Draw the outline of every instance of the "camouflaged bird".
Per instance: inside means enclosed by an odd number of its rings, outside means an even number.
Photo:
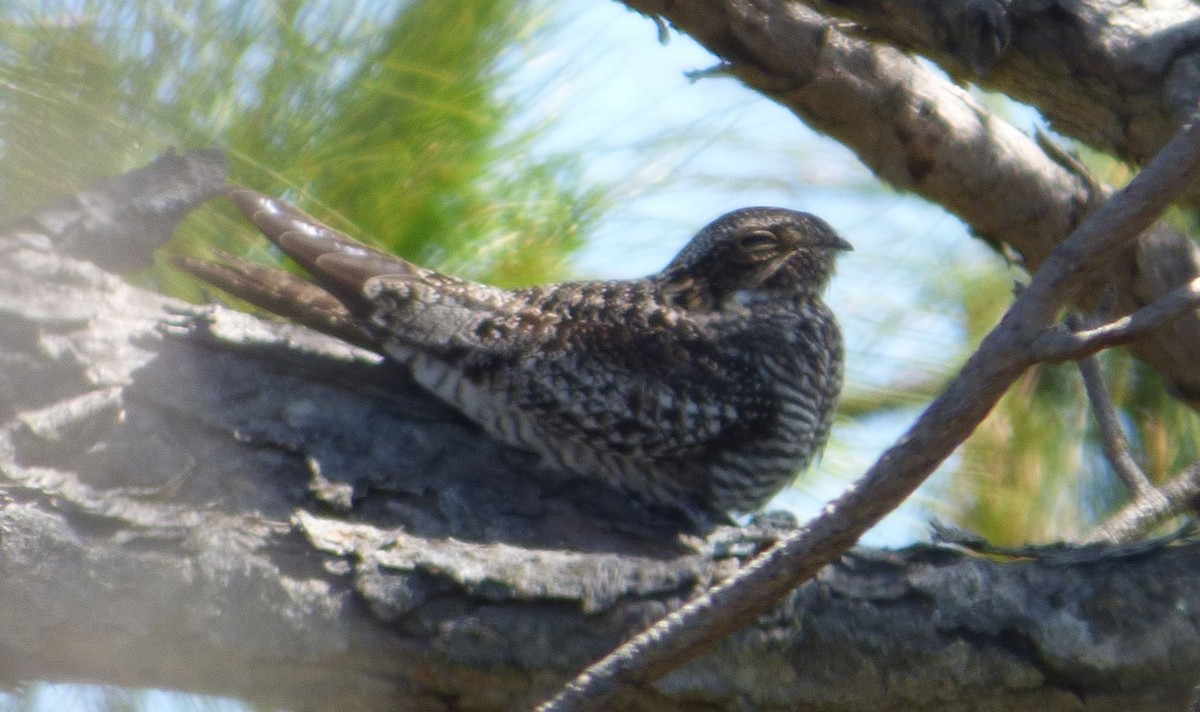
[[[249,190],[232,189],[229,198],[271,240],[310,274],[315,284],[285,272],[225,255],[223,264],[183,259],[185,269],[268,310],[383,353],[408,368],[415,380],[505,443],[541,454],[553,468],[614,485],[653,503],[718,515],[756,510],[806,468],[824,447],[842,382],[843,345],[836,319],[821,299],[839,252],[852,248],[820,218],[786,209],[758,207],[732,211],[703,228],[661,272],[641,279],[575,282],[508,290],[447,276],[365,246],[281,202]]]

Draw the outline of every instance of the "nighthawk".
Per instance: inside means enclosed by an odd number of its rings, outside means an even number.
[[[311,275],[312,282],[283,271],[224,255],[223,263],[183,260],[182,266],[210,282],[268,310],[374,350],[404,365],[418,382],[504,443],[539,453],[553,468],[609,483],[652,503],[717,515],[754,511],[783,487],[824,449],[842,382],[843,348],[837,321],[821,298],[839,252],[852,248],[820,218],[787,209],[756,207],[730,212],[704,227],[662,271],[642,279],[575,282],[508,290],[444,275],[370,248],[273,198],[235,187],[228,197],[264,234]]]

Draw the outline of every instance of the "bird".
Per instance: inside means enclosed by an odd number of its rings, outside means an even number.
[[[839,254],[853,248],[823,220],[809,213],[774,207],[747,207],[723,215],[702,228],[660,272],[638,279],[575,281],[507,290],[443,274],[365,245],[275,198],[239,186],[226,193],[235,207],[308,274],[308,278],[218,252],[212,259],[180,258],[181,268],[266,310],[375,351],[406,368],[415,381],[501,442],[537,454],[552,469],[605,483],[641,501],[699,515],[720,517],[755,512],[809,466],[825,447],[843,380],[844,346],[837,319],[822,299]]]

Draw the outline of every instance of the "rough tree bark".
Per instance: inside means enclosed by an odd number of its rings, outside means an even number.
[[[222,166],[215,154],[171,156],[0,230],[0,682],[46,679],[163,687],[229,695],[291,709],[517,709],[534,704],[579,668],[703,587],[732,572],[755,545],[731,527],[703,541],[677,536],[659,513],[640,511],[620,495],[540,471],[528,456],[490,441],[370,354],[298,328],[219,309],[201,313],[128,284],[76,255],[127,252],[168,237],[175,220],[220,189]],[[1184,545],[999,563],[944,549],[855,552],[720,648],[623,701],[623,709],[1176,709],[1186,700],[1200,655],[1193,632],[1200,623],[1200,547]]]

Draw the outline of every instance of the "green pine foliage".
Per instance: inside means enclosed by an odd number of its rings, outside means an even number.
[[[5,5],[0,13],[0,122],[0,222],[39,205],[47,196],[68,192],[147,161],[169,148],[224,148],[230,155],[232,180],[289,199],[338,228],[420,262],[510,286],[563,277],[569,255],[604,205],[604,191],[584,186],[570,157],[536,155],[532,131],[514,128],[519,98],[501,96],[501,87],[515,63],[536,52],[544,13],[537,0],[287,1],[271,3],[229,3],[216,0],[81,0]],[[171,249],[202,255],[213,246],[245,254],[267,250],[231,209],[204,209],[186,223]],[[186,295],[190,281],[164,266],[142,276],[154,286]]]

